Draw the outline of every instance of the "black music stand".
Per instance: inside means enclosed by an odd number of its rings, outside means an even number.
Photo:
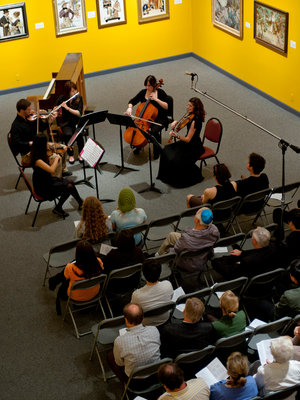
[[[87,161],[87,162],[90,166],[90,167],[94,169],[94,173],[96,186],[96,190],[97,198],[102,202],[110,202],[115,201],[112,199],[99,199],[99,192],[97,174],[97,169],[99,173],[99,163],[103,156],[105,152],[105,150],[102,145],[98,142],[90,138],[89,138],[83,149],[81,153],[82,158]],[[90,150],[86,150],[89,145],[89,141],[95,142],[93,143],[97,145],[96,147],[100,152],[99,156],[97,156],[97,160],[92,164],[91,159],[92,161],[93,155]],[[85,150],[87,153],[87,155],[85,155]]]
[[[81,117],[79,122],[78,125],[80,128],[85,122],[87,127],[88,126],[92,125],[93,137],[94,141],[95,139],[95,125],[98,123],[103,122],[106,118],[108,111],[109,110],[101,110],[103,111],[98,111],[86,114]],[[99,164],[100,167],[103,165],[107,164],[107,162],[103,162]],[[102,173],[101,168],[98,167],[98,170],[101,175]]]
[[[138,171],[138,169],[136,169],[124,166],[123,142],[122,130],[122,126],[126,126],[126,128],[130,126],[135,126],[135,125],[131,117],[126,115],[114,114],[108,113],[107,116],[108,121],[112,124],[120,125],[119,126],[120,141],[121,159],[121,165],[114,164],[118,168],[119,168],[118,172],[114,175],[114,178],[118,176],[123,170],[132,171]]]

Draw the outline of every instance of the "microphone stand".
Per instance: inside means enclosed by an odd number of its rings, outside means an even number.
[[[200,94],[219,105],[243,119],[265,132],[274,138],[278,141],[278,145],[281,150],[282,156],[282,186],[281,209],[281,217],[279,229],[282,238],[283,236],[283,215],[285,203],[285,154],[289,146],[295,153],[300,153],[300,148],[288,142],[282,138],[258,124],[254,121],[245,116],[223,103],[208,94],[198,89],[194,85],[194,76],[197,76],[197,82],[198,80],[198,74],[191,74],[191,89]]]

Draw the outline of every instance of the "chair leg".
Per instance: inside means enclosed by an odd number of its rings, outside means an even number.
[[[32,227],[34,227],[35,223],[39,210],[41,204],[39,201],[38,205],[34,218],[32,223]]]
[[[17,189],[18,185],[22,175],[20,174],[22,173],[20,173],[15,186],[15,189]]]
[[[47,263],[46,269],[43,282],[43,286],[45,286],[45,281],[46,281],[49,270],[49,263]]]
[[[27,202],[27,206],[25,211],[25,215],[27,215],[31,200],[33,196],[32,195],[31,193],[28,203]]]
[[[107,297],[108,296],[105,296],[105,300],[109,310],[111,317],[112,319],[113,317],[113,313],[108,300]]]
[[[102,361],[99,350],[98,349],[96,345],[96,352],[98,359],[101,369],[103,375],[103,379],[105,383],[107,380],[105,371]]]
[[[220,164],[219,160],[216,155],[214,156],[218,164]]]

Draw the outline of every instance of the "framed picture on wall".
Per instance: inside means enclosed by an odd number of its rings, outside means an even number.
[[[29,36],[27,20],[26,13],[25,2],[21,2],[23,3],[18,3],[0,6],[0,41],[4,41],[22,38]]]
[[[288,13],[254,0],[254,37],[256,41],[285,54],[287,53],[288,33]]]
[[[138,20],[139,24],[156,21],[158,20],[167,19],[169,18],[169,0],[138,0]]]
[[[97,0],[98,23],[98,27],[101,28],[114,25],[126,24],[126,17],[125,0]]]
[[[62,35],[85,31],[87,30],[86,17],[85,4],[84,0],[68,0],[70,1],[62,0],[53,0],[54,14],[55,18],[56,34],[57,36]]]
[[[212,21],[213,25],[234,35],[242,38],[243,32],[243,0],[212,0]]]

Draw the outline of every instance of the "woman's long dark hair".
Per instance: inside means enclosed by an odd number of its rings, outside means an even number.
[[[70,98],[71,97],[70,93],[71,89],[73,89],[77,91],[77,87],[75,83],[71,81],[67,81],[64,86],[64,96],[66,99],[66,100]],[[71,100],[72,104],[77,104],[79,101],[79,96],[75,97],[72,101]]]
[[[189,102],[193,104],[194,108],[193,113],[200,118],[203,123],[205,121],[205,117],[206,113],[204,109],[204,106],[201,100],[197,97],[194,97],[189,99]]]
[[[37,134],[33,141],[32,148],[31,146],[30,158],[32,167],[34,167],[36,161],[40,159],[48,164],[49,162],[49,158],[47,154],[47,148],[48,138],[46,134]]]
[[[77,243],[76,248],[76,259],[75,263],[78,268],[83,271],[82,275],[76,275],[83,277],[87,279],[100,274],[102,271],[93,248],[89,242],[85,240],[82,240]]]

